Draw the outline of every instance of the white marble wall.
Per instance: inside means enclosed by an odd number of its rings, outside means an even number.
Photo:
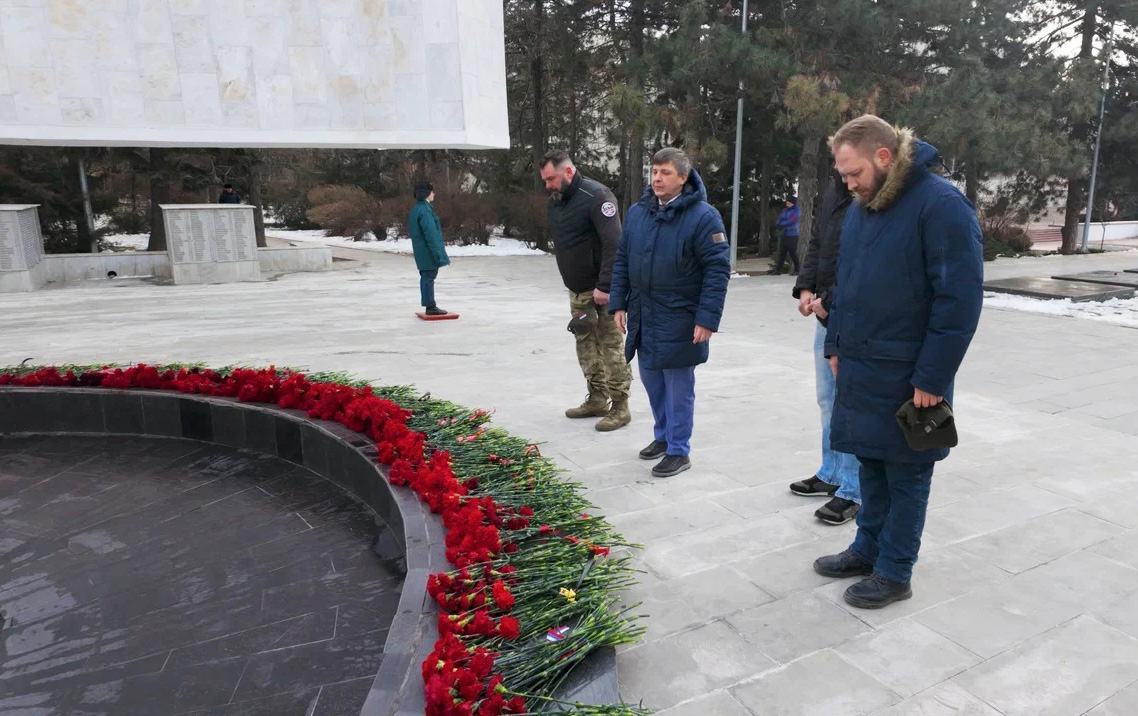
[[[190,146],[508,147],[502,0],[0,0],[0,142],[77,145]]]

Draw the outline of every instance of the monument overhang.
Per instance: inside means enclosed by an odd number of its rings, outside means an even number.
[[[355,2],[316,2],[309,0],[252,0],[222,4],[182,0],[148,0],[142,4],[89,0],[58,11],[54,6],[0,7],[0,142],[31,145],[92,146],[314,148],[507,148],[509,144],[504,47],[503,5],[499,0],[433,0],[429,3],[371,0]]]

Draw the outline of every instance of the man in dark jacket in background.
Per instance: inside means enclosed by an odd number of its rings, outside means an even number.
[[[408,228],[411,238],[415,261],[420,274],[421,303],[425,308],[426,315],[433,316],[447,315],[447,311],[438,307],[435,301],[434,284],[440,268],[449,264],[450,260],[446,253],[444,239],[441,229],[441,224],[432,206],[434,195],[433,186],[428,180],[417,181],[414,187],[415,204],[408,219]]]
[[[792,294],[799,300],[799,311],[804,316],[817,318],[814,347],[817,402],[821,412],[822,430],[822,463],[813,477],[790,484],[791,491],[805,496],[833,496],[830,500],[815,512],[815,516],[829,524],[842,525],[856,516],[861,501],[859,486],[859,463],[853,455],[832,450],[830,443],[830,427],[836,388],[836,381],[824,352],[828,313],[831,308],[842,224],[852,199],[840,175],[835,169],[824,192],[817,217],[813,223],[810,243]]]
[[[677,148],[664,148],[652,158],[652,183],[638,202],[628,210],[614,266],[609,307],[622,333],[627,331],[625,354],[629,362],[637,354],[641,379],[647,391],[654,419],[654,440],[639,453],[644,460],[663,458],[651,471],[655,477],[669,477],[688,469],[695,400],[694,383],[695,367],[709,360],[709,339],[720,326],[730,273],[729,250],[722,218],[706,200],[707,194],[703,183],[687,156]]]
[[[547,208],[550,229],[555,247],[557,264],[570,297],[578,360],[588,385],[588,396],[582,405],[565,411],[568,418],[601,417],[594,427],[600,432],[613,431],[630,423],[631,417],[628,405],[631,372],[623,354],[623,338],[605,307],[608,302],[614,260],[621,232],[615,196],[607,187],[580,174],[568,154],[552,150],[543,157],[539,170],[549,196]]]
[[[847,551],[815,560],[814,570],[829,577],[868,576],[845,591],[845,601],[859,608],[879,608],[911,596],[910,578],[920,547],[935,462],[948,456],[947,448],[912,449],[894,416],[910,398],[918,411],[951,400],[954,379],[976,329],[983,301],[983,256],[981,234],[974,207],[955,186],[931,171],[941,163],[936,148],[870,114],[845,124],[830,141],[836,167],[857,199],[848,211],[842,230],[836,289],[829,315],[825,350],[838,381],[831,430],[831,448],[858,456],[862,499],[857,535]]]
[[[224,185],[222,192],[219,194],[218,203],[221,204],[241,204],[241,199],[237,192],[233,188],[232,184],[228,183]]]
[[[800,270],[800,264],[797,252],[797,246],[800,234],[799,229],[800,211],[796,196],[787,196],[784,207],[775,223],[780,235],[779,244],[779,250],[773,273],[776,275],[781,274],[783,262],[789,257],[792,263],[794,274]]]

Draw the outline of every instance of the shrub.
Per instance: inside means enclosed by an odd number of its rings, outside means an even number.
[[[984,260],[989,261],[993,260],[998,256],[1016,256],[1027,252],[1031,249],[1032,241],[1025,228],[1013,222],[1012,215],[990,211],[984,213],[980,218],[984,247]]]
[[[359,187],[342,185],[327,185],[314,188],[308,193],[308,200],[312,206],[307,212],[307,218],[325,231],[327,236],[347,236],[357,240],[362,240],[369,231],[380,237],[386,236],[386,227],[391,223],[392,217],[383,203]]]
[[[551,251],[546,197],[530,193],[512,195],[505,198],[501,211],[502,220],[507,234],[543,251]]]

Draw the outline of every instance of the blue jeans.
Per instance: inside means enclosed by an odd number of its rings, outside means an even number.
[[[654,420],[654,440],[667,443],[667,454],[686,456],[690,451],[690,438],[693,430],[695,393],[695,367],[655,370],[646,369],[640,366],[639,374],[647,392]]]
[[[431,270],[420,270],[420,280],[421,302],[424,307],[428,308],[436,306],[434,291],[434,282],[438,275],[438,268]]]
[[[859,458],[861,465],[860,478],[863,502],[857,517],[858,529],[850,550],[863,559],[874,564],[875,574],[897,582],[909,582],[918,554],[928,506],[934,463],[905,463]]]
[[[831,423],[836,391],[836,379],[832,372],[829,361],[823,353],[827,330],[819,321],[817,324],[814,348],[817,402],[821,412],[822,432],[822,464],[815,473],[818,478],[832,485],[839,485],[835,496],[861,504],[861,498],[859,482],[859,463],[855,456],[845,453],[835,451],[830,448]]]

